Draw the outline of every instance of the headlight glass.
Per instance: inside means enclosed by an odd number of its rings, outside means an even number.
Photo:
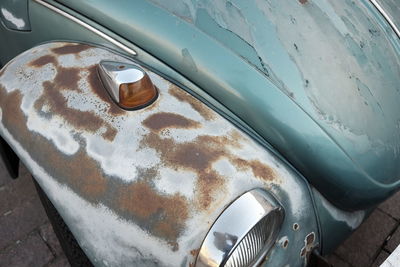
[[[254,265],[261,261],[272,246],[277,236],[284,217],[283,210],[280,205],[272,195],[265,191],[260,189],[254,189],[242,195],[227,207],[213,225],[204,240],[198,255],[196,266],[221,266],[238,267]]]

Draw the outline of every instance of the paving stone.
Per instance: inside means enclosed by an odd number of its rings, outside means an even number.
[[[1,186],[5,185],[7,183],[12,179],[9,175],[7,171],[1,158],[0,159],[0,194],[1,192]]]
[[[398,220],[400,220],[400,191],[398,192],[390,198],[384,202],[379,206],[379,209],[383,210],[385,212]]]
[[[39,233],[42,238],[47,244],[55,255],[59,256],[59,255],[63,256],[64,254],[58,240],[50,223],[48,223],[40,227],[39,232]]]
[[[377,267],[381,265],[387,258],[390,254],[387,252],[383,250],[381,250],[381,251],[376,259],[371,266],[373,267]]]
[[[332,254],[328,256],[327,255],[326,259],[332,267],[351,267],[351,265],[338,257],[336,254]]]
[[[389,251],[389,252],[393,252],[397,247],[400,243],[400,227],[398,227],[394,233],[392,235],[388,241],[385,247],[385,249]]]
[[[344,260],[354,266],[369,266],[373,261],[375,256],[379,253],[380,249],[387,237],[393,230],[398,223],[392,218],[378,209],[376,209],[366,221],[337,249],[335,253]]]
[[[32,199],[37,198],[36,191],[32,179],[29,175],[21,175],[18,179],[14,180],[10,180],[4,185],[0,187],[0,214],[4,214],[4,213],[17,207],[21,205],[25,202]]]
[[[31,266],[40,267],[45,265],[53,259],[53,255],[38,234],[33,234],[26,239],[20,242],[6,251],[0,254],[0,267],[7,267],[11,266],[16,267],[20,267]]]
[[[70,267],[70,265],[66,257],[64,256],[65,257],[60,257],[58,258],[54,261],[47,266],[49,267]]]
[[[21,205],[13,210],[0,215],[0,251],[7,246],[15,241],[23,239],[26,235],[45,223],[47,220],[47,218],[39,199],[37,198],[26,202]]]

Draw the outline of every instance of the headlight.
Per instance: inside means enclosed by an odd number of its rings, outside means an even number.
[[[284,215],[283,210],[275,198],[265,191],[260,189],[255,189],[242,195],[227,207],[212,226],[201,246],[196,263],[196,267],[203,266],[220,266],[239,267],[253,265],[259,263],[267,253],[274,243],[277,237]]]

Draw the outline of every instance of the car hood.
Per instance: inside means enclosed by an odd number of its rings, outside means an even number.
[[[183,74],[223,104],[252,127],[299,170],[326,197],[343,208],[352,209],[364,208],[373,205],[397,190],[400,176],[400,47],[399,40],[390,27],[368,1],[327,1],[323,0],[275,1],[194,1],[188,0],[176,1],[172,4],[159,0],[130,4],[128,0],[119,6],[107,10],[107,1],[89,2],[82,4],[74,0],[64,0],[63,2],[91,17],[142,47]]]

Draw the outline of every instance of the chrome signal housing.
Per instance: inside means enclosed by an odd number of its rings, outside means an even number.
[[[260,189],[254,189],[245,193],[234,201],[225,209],[212,226],[202,244],[196,262],[196,267],[209,266],[219,266],[240,267],[256,265],[262,261],[274,243],[277,237],[284,218],[284,212],[282,207],[273,196],[264,190]]]
[[[98,68],[99,76],[104,86],[116,103],[122,108],[128,110],[135,110],[143,108],[153,103],[158,98],[158,92],[147,73],[138,66],[131,64],[103,60],[99,63]]]

